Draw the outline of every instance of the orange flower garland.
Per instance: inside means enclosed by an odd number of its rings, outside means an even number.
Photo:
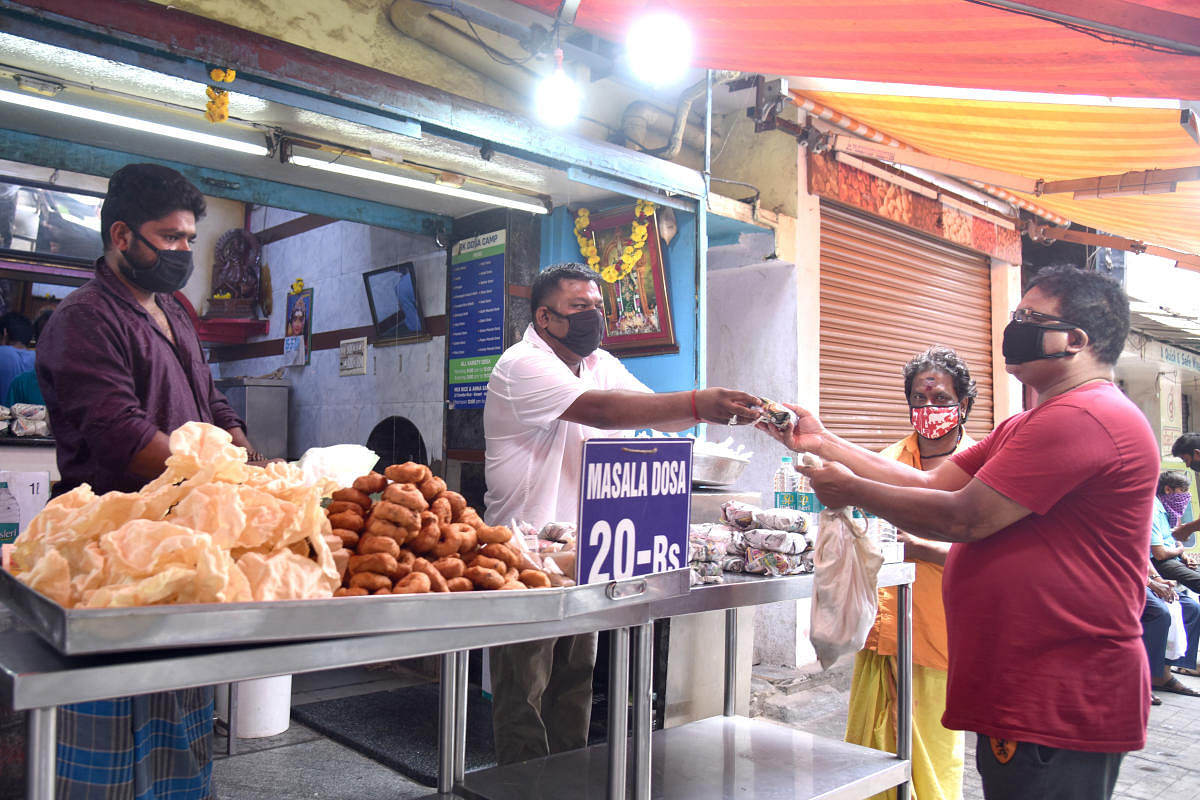
[[[649,218],[654,214],[655,204],[649,201],[637,200],[629,237],[618,253],[617,259],[612,263],[599,268],[600,256],[594,240],[594,235],[590,228],[590,211],[583,207],[577,212],[574,228],[581,255],[586,259],[588,266],[597,271],[606,282],[613,283],[629,275],[641,259],[645,248],[649,233]]]

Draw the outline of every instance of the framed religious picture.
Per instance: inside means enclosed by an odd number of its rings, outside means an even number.
[[[284,337],[284,364],[288,366],[300,366],[309,365],[311,358],[311,345],[313,298],[313,288],[308,288],[287,295]]]
[[[415,267],[412,261],[366,272],[363,277],[375,333],[374,345],[413,341],[429,340],[430,336],[421,308]]]
[[[592,218],[585,208],[576,213],[575,232],[585,261],[602,276],[601,290],[604,297],[606,332],[601,347],[615,354],[629,356],[675,353],[679,351],[673,328],[665,269],[653,203],[639,200],[634,207],[602,212]]]

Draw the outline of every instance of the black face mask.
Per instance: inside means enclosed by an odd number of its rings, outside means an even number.
[[[565,336],[560,338],[546,332],[574,353],[582,357],[588,356],[599,347],[604,333],[604,320],[602,312],[595,308],[565,315],[546,307],[548,312],[568,321],[568,330]]]
[[[124,252],[121,267],[122,273],[134,284],[145,291],[155,293],[172,293],[185,286],[194,268],[191,250],[173,250],[157,249],[135,229],[130,228],[135,237],[156,253],[155,261],[149,265],[136,264],[129,252]]]
[[[1074,330],[1077,326],[1067,324],[1037,324],[1013,320],[1004,329],[1002,345],[1002,352],[1006,364],[1021,364],[1037,360],[1060,358],[1070,355],[1067,351],[1049,354],[1044,353],[1043,339],[1046,331]]]

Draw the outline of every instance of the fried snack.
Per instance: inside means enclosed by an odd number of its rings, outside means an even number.
[[[329,521],[332,527],[336,529],[344,529],[354,531],[361,531],[365,525],[363,516],[356,512],[348,511],[329,516]]]
[[[401,567],[411,569],[416,557],[414,553],[410,550],[405,548],[401,548],[397,560]]]
[[[505,526],[500,525],[494,526],[484,526],[476,528],[478,541],[482,544],[502,544],[508,542],[512,537],[512,531]]]
[[[440,531],[436,517],[432,512],[423,511],[420,517],[420,528],[418,534],[408,542],[408,547],[415,553],[421,554],[428,553],[437,543],[440,536]]]
[[[469,566],[476,566],[498,572],[502,576],[507,573],[508,566],[503,562],[497,559],[491,558],[477,553],[471,561]]]
[[[382,492],[388,484],[387,480],[383,474],[373,471],[368,474],[355,479],[352,485],[352,488],[368,495]]]
[[[427,501],[431,501],[440,494],[446,491],[447,487],[443,479],[432,475],[416,485]]]
[[[428,466],[409,461],[404,463],[392,465],[387,467],[384,474],[389,480],[400,483],[409,483],[418,484],[433,475]]]
[[[360,506],[365,512],[371,508],[372,502],[369,496],[364,492],[358,489],[352,488],[343,488],[333,493],[331,498],[335,501],[347,501],[352,502]]]
[[[520,562],[519,556],[512,550],[502,544],[493,543],[482,546],[479,551],[484,556],[502,561],[509,568],[518,566]]]
[[[425,593],[431,591],[431,581],[428,575],[423,572],[414,571],[395,583],[392,589],[392,594]]]
[[[464,576],[471,581],[473,585],[480,589],[491,590],[498,589],[505,584],[505,578],[501,573],[495,570],[476,565],[467,568],[464,573]]]
[[[474,528],[464,523],[455,523],[463,525],[463,542],[459,552],[465,555],[476,551],[478,546],[477,534]]]
[[[369,535],[363,537],[359,544],[357,551],[359,555],[368,555],[376,553],[385,553],[394,558],[398,558],[400,553],[400,546],[394,539],[388,536],[376,535]]]
[[[460,516],[460,521],[476,529],[484,526],[484,523],[475,510],[468,506],[464,510]]]
[[[429,504],[416,485],[409,483],[391,483],[383,492],[382,499],[386,501],[400,505],[418,513],[428,508]]]
[[[352,575],[350,579],[349,586],[362,588],[370,592],[374,592],[382,588],[392,588],[392,579],[387,575],[371,572],[360,572]]]
[[[408,541],[410,537],[410,531],[385,520],[373,517],[368,520],[365,531],[363,533],[364,536],[383,536],[394,539],[400,546]]]
[[[340,587],[334,591],[333,596],[336,597],[359,596],[366,596],[370,594],[367,590],[361,587]]]
[[[340,538],[343,547],[354,549],[358,545],[360,538],[360,534],[354,531],[340,528],[334,528],[331,533]]]
[[[348,511],[350,511],[360,516],[364,516],[362,506],[349,501],[332,501],[325,509],[327,517]]]
[[[433,567],[439,571],[447,580],[463,576],[466,566],[462,559],[455,556],[442,557],[432,563]]]
[[[460,552],[463,542],[464,531],[470,531],[470,527],[460,523],[439,525],[439,539],[430,552],[436,557],[440,558]]]
[[[357,574],[361,572],[373,572],[385,575],[392,579],[397,577],[399,565],[396,558],[389,553],[377,552],[366,555],[358,555],[352,556],[348,564],[348,569],[351,575]]]
[[[395,525],[406,528],[420,527],[418,512],[401,505],[386,500],[382,500],[374,505],[372,512],[372,517],[390,522]]]
[[[436,592],[447,592],[448,590],[445,578],[442,575],[429,561],[423,558],[416,558],[413,564],[413,573],[420,572],[425,574],[429,577],[431,585],[431,591]]]
[[[519,580],[519,570],[515,567],[511,567],[506,571],[505,576],[506,582],[510,583]]]
[[[524,590],[528,588],[525,584],[515,580],[513,581],[508,581],[498,588],[501,590]]]
[[[352,551],[344,547],[331,551],[331,553],[334,563],[339,575],[344,576],[347,572],[349,561],[353,554]]]
[[[382,588],[372,593],[375,595],[388,595],[392,594],[391,588]]]
[[[465,577],[461,577],[447,578],[447,587],[450,592],[473,591],[475,587],[471,580]]]
[[[435,499],[445,499],[451,507],[452,521],[457,522],[462,521],[461,516],[468,506],[465,499],[460,493],[449,490],[445,490]]]
[[[549,588],[551,584],[549,577],[545,572],[538,570],[526,569],[519,573],[518,580],[526,586],[530,588]]]
[[[440,524],[451,524],[453,517],[451,506],[448,500],[438,497],[430,505],[430,509],[438,518]]]

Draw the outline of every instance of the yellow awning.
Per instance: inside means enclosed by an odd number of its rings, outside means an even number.
[[[1180,125],[1180,109],[1140,108],[927,98],[804,91],[805,96],[879,130],[918,150],[937,156],[1048,181],[1104,176],[1144,170],[1200,166],[1200,146]],[[1071,194],[1023,195],[1031,202],[1087,227],[1192,254],[1200,254],[1200,181],[1181,182],[1174,193],[1075,200]]]

